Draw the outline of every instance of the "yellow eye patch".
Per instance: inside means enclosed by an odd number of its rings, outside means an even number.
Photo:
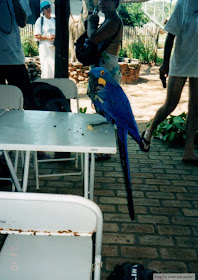
[[[103,76],[105,73],[105,71],[103,70],[100,71],[101,76]]]

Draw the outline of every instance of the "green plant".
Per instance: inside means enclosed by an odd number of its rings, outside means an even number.
[[[126,47],[122,47],[119,52],[119,57],[127,57],[127,48]]]
[[[158,126],[156,130],[154,131],[153,136],[154,138],[158,138],[171,144],[184,145],[185,139],[186,138],[185,133],[185,126],[187,115],[184,111],[183,113],[177,116],[175,116],[171,115],[160,124]],[[194,145],[195,144],[198,148],[198,128],[197,128]],[[151,122],[147,125],[147,127],[149,126]]]
[[[87,107],[83,107],[85,108],[80,108],[79,111],[81,113],[86,113],[87,109]]]
[[[155,61],[155,56],[154,47],[152,41],[147,40],[146,42],[145,38],[139,38],[127,47],[128,49],[128,53],[131,53],[132,58],[139,59],[142,63],[146,63],[150,64]]]
[[[134,26],[132,27],[139,26],[143,26],[146,22],[147,24],[148,20],[141,8],[142,7],[142,3],[123,3],[119,6],[118,11],[119,15],[122,19],[124,25],[129,26]]]
[[[31,36],[26,36],[22,37],[22,46],[24,51],[24,55],[27,57],[37,56],[38,54],[38,48],[37,44],[34,40],[33,35]]]
[[[185,125],[187,114],[184,112],[178,116],[175,116],[171,115],[160,124],[155,131],[154,130],[153,136],[169,143],[179,144],[183,144],[185,139]]]

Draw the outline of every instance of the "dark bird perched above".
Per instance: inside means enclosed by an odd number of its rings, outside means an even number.
[[[131,181],[129,161],[127,147],[127,137],[128,133],[141,147],[141,141],[137,125],[134,117],[132,111],[129,101],[126,95],[121,87],[108,71],[102,67],[96,67],[91,70],[89,74],[89,84],[88,95],[91,99],[95,107],[97,113],[103,116],[110,122],[116,125],[117,129],[119,150],[125,179],[127,193],[128,205],[129,213],[131,220],[134,220],[134,211],[132,193]]]

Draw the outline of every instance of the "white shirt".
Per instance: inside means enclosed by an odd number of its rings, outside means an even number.
[[[44,36],[55,35],[55,19],[52,17],[49,19],[44,16],[43,17],[43,24],[41,29],[41,17],[38,18],[35,24],[34,33],[34,35],[42,35]],[[53,41],[51,40],[42,40],[38,42],[40,45],[44,44],[48,44],[53,45]]]
[[[12,0],[6,0],[2,1],[2,0],[0,2],[0,58],[0,65],[20,65],[25,63],[25,60],[23,50],[21,45],[20,32],[18,25],[15,18]],[[20,3],[22,7],[26,13],[27,17],[31,15],[31,11],[29,7],[29,0],[20,0]]]
[[[170,63],[169,76],[188,77],[198,77],[198,0],[178,0],[173,13],[170,19],[165,27],[165,31],[174,35],[176,35],[175,42],[175,47]]]

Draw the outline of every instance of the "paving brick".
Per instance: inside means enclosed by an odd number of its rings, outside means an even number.
[[[115,213],[116,211],[115,205],[107,205],[109,204],[106,205],[102,204],[98,204],[100,208],[102,211],[103,212]]]
[[[191,228],[193,232],[194,235],[197,236],[198,236],[198,226],[192,226]]]
[[[165,169],[165,173],[168,174],[191,174],[191,172],[187,170],[181,169],[183,170],[173,169]]]
[[[103,196],[107,197],[105,196],[110,197],[115,196],[115,192],[111,190],[99,190],[94,188],[94,195],[99,196],[103,195]]]
[[[156,178],[158,179],[165,180],[168,178],[170,180],[181,180],[181,179],[180,175],[176,174],[171,174],[169,173],[168,177],[167,174],[156,174]]]
[[[134,189],[133,194],[133,198],[138,198],[136,197],[143,198],[144,197],[144,193],[140,191],[135,191]],[[120,197],[126,197],[127,196],[127,192],[123,190],[122,191],[118,190],[117,191],[117,196]]]
[[[149,233],[154,233],[154,227],[152,225],[148,224],[140,225],[142,224],[123,223],[125,224],[121,224],[121,232],[132,233],[140,233],[144,234]]]
[[[197,180],[197,176],[194,175],[194,177],[191,173],[190,175],[181,175],[181,179],[185,181],[190,181],[195,180],[196,181]]]
[[[106,183],[110,182],[109,183],[115,182],[115,178],[113,177],[107,177],[101,176],[103,177],[95,177],[95,182],[102,182],[100,183],[108,182]]]
[[[163,174],[161,173],[164,173],[164,169],[160,168],[162,169],[158,168],[160,169],[148,168],[140,168],[140,170],[142,173],[146,173],[150,172],[155,174],[159,173]]]
[[[106,232],[114,232],[114,233],[119,231],[119,227],[117,223],[112,223],[104,222],[103,227],[103,231]]]
[[[192,201],[198,200],[198,194],[194,194],[186,193],[188,194],[178,193],[177,195],[177,199],[180,200],[194,200]]]
[[[144,178],[142,179],[147,178],[154,178],[156,176],[154,172],[152,173],[140,173],[142,172],[138,173],[132,174],[133,178],[139,177],[137,178]]]
[[[180,181],[174,180],[176,181],[172,181],[173,186],[174,185],[181,186],[189,186],[190,187],[194,186],[198,186],[198,182],[196,181],[182,181],[184,180]]]
[[[116,182],[112,184],[113,183],[105,183],[107,182],[101,184],[101,189],[107,189],[118,190],[122,190],[122,189],[124,190],[126,188],[124,184],[125,183],[118,183]]]
[[[192,249],[188,249],[172,248],[161,248],[160,251],[161,255],[163,259],[167,259],[188,260],[197,260],[197,256],[196,251]]]
[[[133,184],[133,189],[136,190],[140,190],[145,191],[143,190],[152,191],[157,191],[158,190],[158,186],[154,185],[156,186],[152,185],[148,185],[144,184],[145,185],[139,184]]]
[[[105,256],[112,256],[110,257],[115,256],[113,257],[118,256],[118,250],[117,246],[105,245],[103,245],[102,251],[102,255]]]
[[[174,238],[176,239],[176,244],[180,247],[196,248],[198,248],[198,237],[194,237],[190,236],[192,237],[178,237]]]
[[[154,245],[159,246],[159,245],[162,246],[173,246],[174,244],[172,237],[168,236],[169,237],[165,236],[161,236],[157,235],[159,236],[154,235],[156,236],[150,235],[143,235],[145,236],[140,236],[138,237],[139,241],[140,244],[143,245],[156,246]]]
[[[136,204],[135,208],[135,212],[136,214],[140,213],[138,214],[144,214],[148,212],[146,211],[148,211],[146,207],[141,206],[137,206]],[[118,209],[120,213],[128,213],[128,207],[125,205],[118,205]]]
[[[188,187],[189,192],[192,193],[198,193],[198,188],[196,187]]]
[[[111,177],[111,176],[115,178],[123,178],[124,176],[123,172],[103,172],[103,175],[106,177]]]
[[[158,231],[160,234],[177,235],[190,235],[191,233],[191,231],[189,227],[185,226],[178,226],[166,225],[164,226],[157,226]]]
[[[167,207],[171,206],[169,207],[177,207],[181,208],[186,207],[191,207],[191,203],[187,201],[183,200],[184,201],[180,201],[174,200],[175,201],[171,200],[163,200],[162,202],[163,206]]]
[[[104,219],[105,221],[120,222],[131,222],[131,220],[127,212],[127,214],[119,214],[121,213],[111,214],[110,213],[108,214],[104,213]]]
[[[172,222],[176,225],[190,225],[195,226],[193,225],[198,225],[198,218],[194,218],[184,217],[186,218],[178,217],[173,217],[171,218]]]
[[[150,269],[160,273],[160,272],[167,273],[183,273],[188,272],[188,271],[186,267],[185,263],[181,262],[161,261],[150,261],[148,265],[148,269]]]
[[[147,223],[162,224],[168,224],[170,223],[168,217],[163,216],[151,215],[138,215],[138,221],[141,223]]]
[[[175,197],[172,193],[162,192],[146,192],[146,196],[149,198],[153,198],[164,199],[174,199]]]
[[[104,233],[103,236],[103,243],[105,244],[109,243],[107,244],[134,244],[135,238],[134,239],[134,235],[129,234],[117,233]]]
[[[160,206],[160,203],[158,199],[146,199],[146,198],[144,199],[136,198],[134,202],[134,205],[138,205],[149,206]]]
[[[154,184],[159,185],[171,185],[171,182],[168,180],[154,179],[145,179],[145,183],[148,184],[149,184],[156,185]]]
[[[101,202],[99,203],[108,204],[126,204],[127,202],[126,198],[114,197],[100,197],[99,201]]]
[[[172,215],[170,216],[175,215],[181,215],[181,212],[179,208],[169,207],[149,207],[150,212],[153,214],[168,215]]]
[[[186,193],[187,191],[186,187],[180,187],[182,186],[178,187],[174,186],[175,187],[165,186],[161,186],[159,187],[160,191],[165,192],[170,192],[177,193],[182,192]]]
[[[73,187],[73,183],[68,181],[66,182],[63,181],[60,185],[60,182],[58,181],[49,181],[47,184],[48,187],[52,187],[65,188],[71,188]],[[81,185],[82,187],[82,184]]]
[[[184,208],[182,210],[185,216],[191,216],[198,217],[198,209],[194,209]]]
[[[131,257],[132,259],[133,255],[135,258],[145,259],[149,258],[150,259],[159,257],[156,249],[155,248],[145,247],[140,247],[126,246],[122,246],[121,249],[121,254],[126,257]]]

